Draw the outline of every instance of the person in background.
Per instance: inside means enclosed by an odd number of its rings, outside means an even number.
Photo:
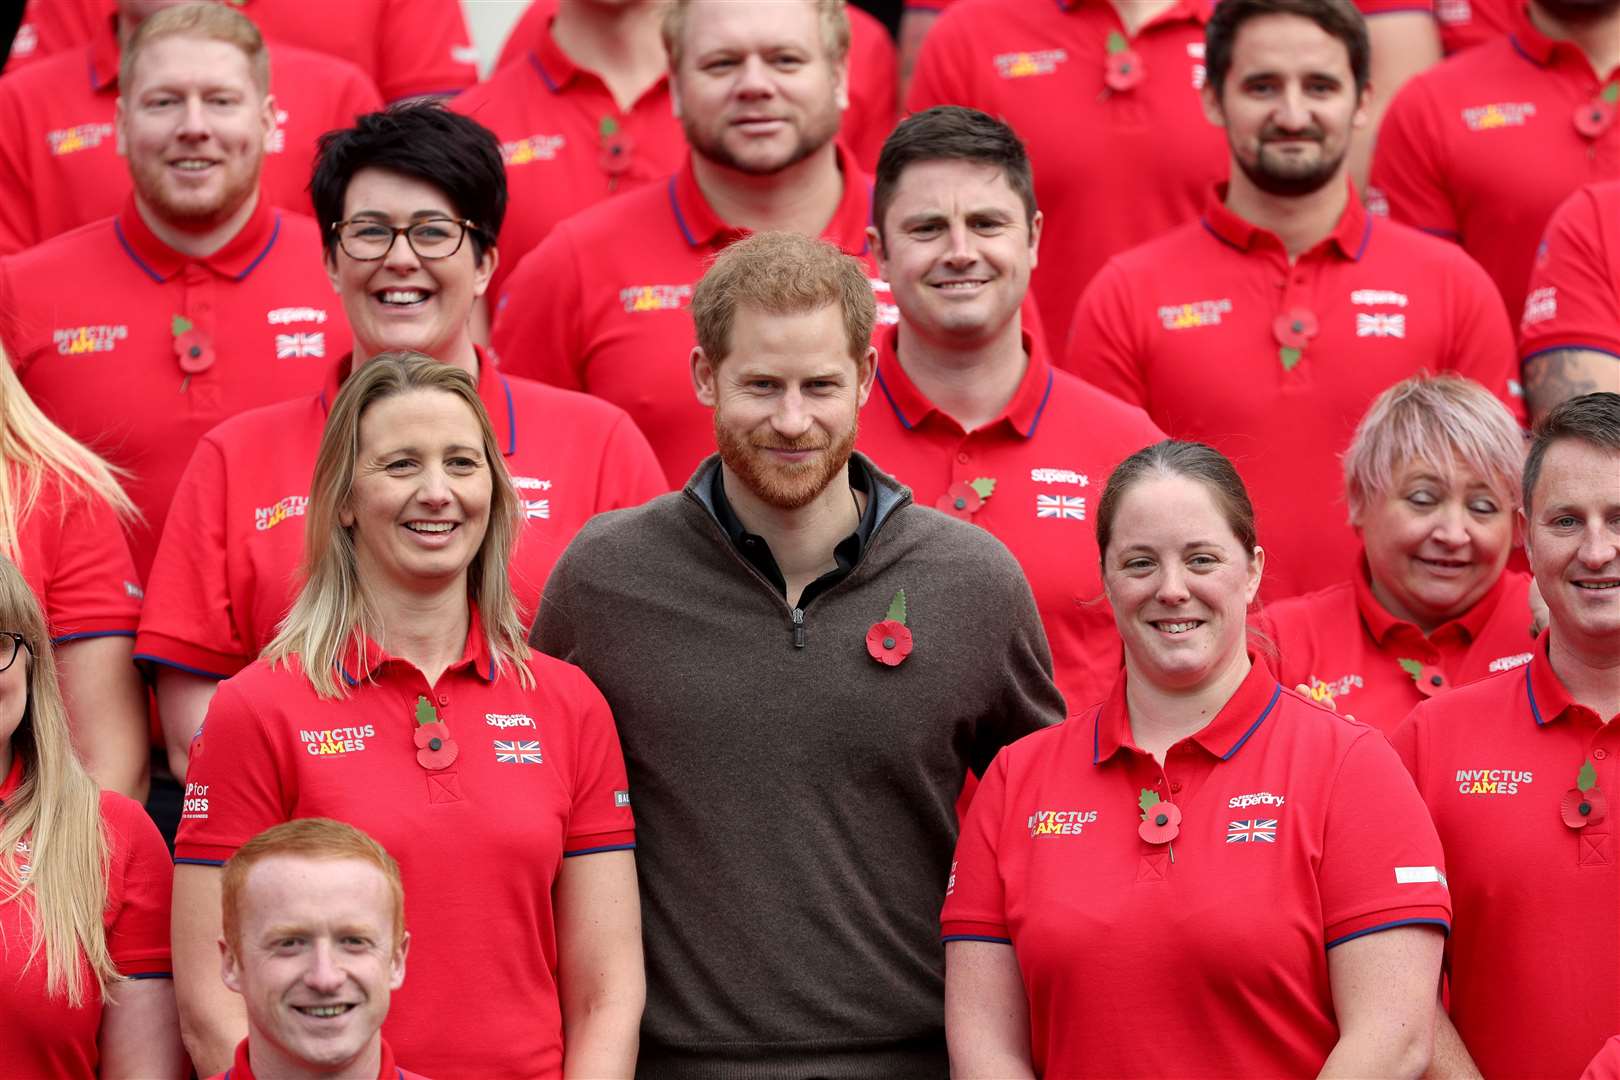
[[[1003,750],[984,778],[964,824],[941,917],[946,953],[946,1018],[953,1076],[964,1078],[1235,1076],[1420,1077],[1428,1063],[1443,942],[1451,921],[1440,843],[1411,782],[1384,737],[1283,688],[1246,643],[1246,611],[1257,595],[1265,564],[1252,508],[1233,464],[1205,444],[1165,441],[1133,454],[1110,475],[1095,518],[1104,584],[1124,643],[1125,665],[1107,702]]]
[[[31,1080],[177,1080],[186,1074],[180,1044],[169,953],[170,865],[164,842],[138,803],[115,792],[100,790],[75,756],[44,613],[25,579],[11,560],[0,557],[0,941],[0,1047],[8,1076]]]

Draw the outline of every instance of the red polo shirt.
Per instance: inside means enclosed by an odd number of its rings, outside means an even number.
[[[1208,442],[1234,460],[1249,488],[1267,558],[1263,595],[1269,600],[1325,587],[1350,576],[1359,542],[1346,522],[1340,457],[1364,411],[1388,385],[1423,370],[1452,371],[1474,378],[1523,412],[1509,385],[1517,370],[1507,318],[1487,276],[1456,247],[1366,214],[1353,190],[1334,232],[1290,266],[1281,240],[1226,209],[1218,186],[1201,220],[1116,258],[1094,279],[1078,311],[1066,367],[1099,387],[1141,407],[1172,437]],[[1295,311],[1313,315],[1318,330],[1286,368],[1279,333]]]
[[[1144,26],[1128,44],[1139,56],[1144,80],[1125,92],[1109,90],[1104,81],[1109,38],[1125,31],[1112,4],[1103,0],[972,0],[956,4],[928,31],[910,86],[907,103],[910,112],[941,104],[969,105],[1006,120],[1027,143],[1039,204],[1045,215],[1041,265],[1033,273],[1031,288],[1052,342],[1061,345],[1082,290],[1109,258],[1196,218],[1208,185],[1223,177],[1228,155],[1220,131],[1205,120],[1198,92],[1204,81],[1204,25],[1211,6],[1204,0],[1184,0]]]
[[[1588,1065],[1586,1070],[1582,1075],[1581,1080],[1620,1080],[1620,1034],[1608,1040],[1598,1054]]]
[[[150,565],[171,496],[199,438],[222,420],[246,409],[318,389],[330,357],[349,350],[349,327],[324,271],[316,222],[261,203],[237,236],[208,259],[188,259],[160,241],[143,222],[131,198],[118,216],[88,225],[0,262],[0,310],[10,316],[0,326],[13,364],[33,400],[67,432],[131,474],[125,488],[146,519],[132,530],[131,550],[143,579]],[[188,375],[178,363],[186,339],[214,359],[205,371]],[[176,316],[191,322],[193,339],[176,338]]]
[[[43,609],[53,644],[59,645],[83,638],[134,635],[141,608],[141,591],[122,522],[109,504],[95,494],[69,489],[55,476],[41,479],[33,508],[20,522],[16,558],[17,565]],[[11,480],[13,498],[19,498],[20,477],[14,470]]]
[[[1573,701],[1548,661],[1546,636],[1536,643],[1530,664],[1422,703],[1391,739],[1414,778],[1446,848],[1457,928],[1447,947],[1451,1019],[1485,1077],[1577,1077],[1620,1023],[1620,858],[1615,839],[1620,770],[1620,716],[1604,717]],[[1560,807],[1587,761],[1594,767],[1597,788],[1607,799],[1606,817],[1576,830],[1565,824]]]
[[[418,1074],[397,1066],[391,1047],[385,1038],[381,1042],[381,1059],[377,1080],[428,1080]],[[248,1050],[248,1040],[244,1039],[237,1047],[232,1067],[221,1073],[213,1075],[209,1080],[255,1080],[251,1069]]]
[[[99,1073],[99,1039],[104,1003],[87,968],[86,1002],[79,1008],[69,1008],[65,996],[49,997],[44,950],[25,966],[36,929],[31,902],[26,899],[0,904],[0,939],[7,944],[0,956],[0,1055],[7,1076],[50,1078],[54,1080],[95,1080]],[[102,917],[110,957],[117,972],[132,979],[170,978],[169,924],[172,874],[166,844],[139,804],[117,793],[100,793],[101,822],[108,848],[106,905]],[[14,752],[10,771],[0,778],[0,809],[22,781],[22,758]],[[29,839],[22,840],[15,855],[22,871],[31,858]]]
[[[118,95],[119,48],[111,20],[105,20],[91,44],[41,61],[16,75],[0,79],[0,255],[16,252],[86,223],[116,214],[131,190],[128,163],[116,148],[115,106]],[[272,204],[309,214],[308,186],[318,135],[330,129],[351,126],[356,116],[381,107],[381,99],[365,74],[353,65],[293,46],[272,47],[272,75],[278,128],[263,164],[262,189]]]
[[[921,506],[946,504],[1000,539],[1018,559],[1031,585],[1052,649],[1056,680],[1072,715],[1104,698],[1118,676],[1123,655],[1109,604],[1103,596],[1093,522],[1094,508],[1109,474],[1122,459],[1164,437],[1144,413],[1049,365],[1044,349],[1025,336],[1028,362],[1022,382],[1000,417],[969,432],[929,401],[907,375],[896,356],[898,327],[885,327],[875,338],[880,354],[876,388],[862,414],[857,447],[908,487]],[[992,495],[980,501],[952,486],[983,479],[994,480]],[[958,496],[968,505],[954,507]]]
[[[520,1078],[560,1075],[563,1046],[556,978],[558,961],[553,889],[562,858],[634,847],[628,783],[612,718],[603,697],[579,669],[535,652],[528,661],[536,686],[525,690],[512,672],[497,673],[474,608],[464,655],[431,686],[418,669],[368,641],[349,648],[340,666],[349,695],[336,701],[318,698],[296,663],[273,669],[261,659],[221,685],[193,746],[175,861],[220,865],[245,842],[272,824],[319,815],[351,823],[381,843],[398,861],[404,885],[407,927],[416,928],[405,986],[394,993],[384,1033],[400,1057],[432,1075]],[[420,697],[426,697],[458,751],[446,768],[430,769],[420,762],[414,737]]]
[[[1516,20],[1517,0],[1435,0],[1434,9],[1440,29],[1442,44],[1448,56],[1505,36],[1513,30]]]
[[[347,355],[331,365],[320,394],[265,406],[232,418],[203,437],[180,482],[152,569],[136,649],[138,657],[216,678],[225,678],[247,667],[269,641],[301,589],[307,495],[328,411],[352,362]],[[663,474],[644,438],[621,410],[596,399],[502,374],[488,355],[480,352],[479,393],[525,509],[525,523],[510,570],[523,624],[531,622],[550,568],[579,527],[598,511],[636,505],[666,490]]]
[[[700,192],[689,161],[675,175],[590,208],[560,224],[512,273],[498,301],[492,339],[505,371],[604,398],[627,411],[656,451],[671,489],[684,485],[699,462],[714,451],[713,416],[693,395],[689,359],[695,338],[689,307],[693,290],[713,256],[747,233],[722,221]],[[880,322],[892,323],[897,317],[886,283],[880,280],[864,234],[870,218],[871,183],[841,146],[837,154],[844,181],[842,198],[821,238],[868,262],[877,296]]]
[[[1257,657],[1247,678],[1208,726],[1169,749],[1164,767],[1133,743],[1122,674],[1107,703],[1003,749],[987,772],[964,825],[941,918],[944,940],[1000,941],[1014,947],[1028,1001],[1035,1072],[1047,1076],[1315,1076],[1338,1039],[1327,952],[1347,940],[1399,926],[1450,924],[1440,844],[1409,778],[1385,740],[1367,726],[1332,715],[1278,685]],[[1172,802],[1181,813],[1179,832],[1167,844],[1146,842],[1138,832],[1146,792]]]
[[[1417,75],[1400,90],[1382,120],[1371,177],[1394,219],[1455,240],[1489,272],[1514,318],[1523,310],[1527,279],[1549,216],[1570,193],[1585,184],[1620,176],[1620,123],[1611,124],[1601,134],[1585,135],[1575,127],[1576,110],[1595,101],[1604,83],[1620,78],[1620,70],[1601,80],[1582,52],[1570,43],[1552,41],[1535,29],[1521,9],[1511,35],[1487,43]]]
[[[1620,180],[1585,186],[1567,199],[1552,216],[1532,271],[1520,331],[1520,357],[1527,361],[1539,353],[1560,349],[1581,349],[1607,353],[1620,360]]]
[[[8,75],[31,63],[88,42],[92,35],[92,24],[101,15],[101,0],[23,0],[23,15],[3,70]]]
[[[1322,703],[1390,734],[1420,702],[1456,687],[1530,662],[1533,640],[1528,596],[1531,577],[1508,569],[1471,609],[1426,635],[1415,625],[1391,615],[1374,596],[1364,561],[1351,580],[1268,606],[1263,613],[1261,627],[1279,649],[1279,681]]]

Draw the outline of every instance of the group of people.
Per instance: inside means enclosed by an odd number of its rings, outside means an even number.
[[[0,958],[7,1070],[35,1077],[1188,1076],[1620,1077],[1620,870],[1605,795],[1620,786],[1620,0],[1476,0],[1473,13],[1332,0],[933,0],[908,11],[899,48],[844,0],[535,0],[491,79],[475,86],[456,0],[346,0],[332,22],[291,1],[32,0],[0,104]]]

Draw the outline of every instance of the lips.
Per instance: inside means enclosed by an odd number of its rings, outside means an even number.
[[[330,1019],[345,1015],[349,1012],[358,1007],[358,1003],[334,1003],[321,1005],[295,1005],[289,1006],[301,1015],[315,1019]]]
[[[1620,589],[1620,578],[1606,578],[1602,579],[1580,580],[1570,582],[1574,587],[1586,591],[1600,592]]]
[[[1178,636],[1190,632],[1203,624],[1203,620],[1182,619],[1184,620],[1151,620],[1150,624],[1162,632],[1174,636]]]
[[[373,295],[380,303],[390,307],[410,307],[423,303],[434,294],[418,287],[394,287],[376,291]]]

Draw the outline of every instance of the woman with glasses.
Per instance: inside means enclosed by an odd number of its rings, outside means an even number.
[[[146,693],[131,658],[141,594],[123,526],[138,515],[111,468],[46,417],[32,401],[0,349],[0,552],[16,563],[43,608],[55,653],[56,670],[68,711],[73,744],[91,777],[102,787],[141,800],[146,796],[149,760]]]
[[[99,788],[75,756],[44,615],[25,578],[10,560],[0,556],[0,944],[0,1073],[29,1080],[176,1078],[184,1075],[169,958],[170,866],[164,843],[139,803]]]
[[[474,343],[468,319],[499,258],[495,243],[506,205],[505,172],[495,138],[475,121],[420,103],[362,116],[354,128],[325,135],[311,187],[323,233],[327,268],[353,330],[354,352],[335,361],[321,393],[242,414],[204,436],[177,491],[149,581],[136,653],[157,665],[156,687],[172,770],[184,776],[187,747],[218,681],[248,666],[274,634],[298,589],[309,478],[328,411],[346,378],[384,351],[411,348],[472,375],[519,495],[524,524],[510,573],[521,620],[530,622],[551,565],[584,521],[603,510],[636,505],[667,487],[645,438],[621,410],[602,401],[503,375],[492,355]]]
[[[405,986],[394,993],[384,1033],[402,1065],[434,1077],[626,1077],[633,1071],[644,990],[630,800],[617,736],[605,700],[579,669],[528,650],[507,568],[524,519],[495,434],[469,374],[418,354],[389,353],[360,367],[337,395],[319,450],[306,512],[308,581],[261,659],[221,686],[195,748],[187,781],[196,801],[181,822],[176,849],[174,944],[185,1038],[200,1074],[223,1070],[246,1031],[241,1007],[218,979],[222,862],[268,826],[296,817],[328,817],[354,824],[382,843],[401,864],[412,943]],[[340,1014],[288,1016],[294,1030],[342,1042],[351,1021]],[[318,996],[289,999],[290,1010],[354,1002],[334,978]]]

